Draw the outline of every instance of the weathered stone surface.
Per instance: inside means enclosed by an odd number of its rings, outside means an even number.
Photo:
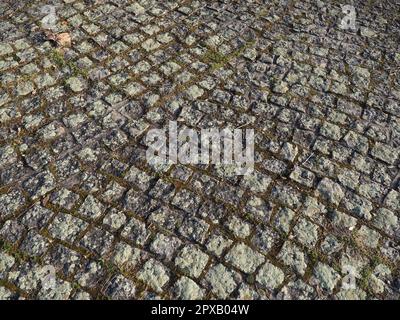
[[[0,252],[0,277],[1,279],[5,279],[8,272],[11,269],[15,262],[15,258],[12,256],[4,252]]]
[[[173,294],[176,298],[184,300],[198,300],[204,297],[203,291],[194,281],[189,278],[185,277],[181,277],[175,284],[172,290],[173,290]]]
[[[210,286],[213,293],[219,298],[223,299],[228,297],[236,287],[237,285],[235,280],[234,273],[221,264],[218,264],[210,269],[206,276],[206,281]]]
[[[322,263],[318,263],[318,265],[314,268],[314,272],[313,274],[314,276],[312,280],[316,285],[322,289],[327,291],[330,292],[333,290],[340,278],[339,274],[332,268]]]
[[[160,263],[153,259],[149,259],[144,265],[141,269],[138,274],[138,278],[148,285],[153,289],[158,292],[162,292],[163,287],[169,280],[169,272],[166,267],[165,267]]]
[[[301,219],[296,225],[294,228],[294,234],[297,240],[304,245],[308,247],[314,247],[317,241],[319,236],[318,233],[318,226],[307,220],[303,219]]]
[[[122,242],[118,242],[113,249],[110,261],[114,264],[121,270],[127,272],[132,271],[138,264],[141,260],[141,254],[139,249],[134,248],[127,244]]]
[[[218,256],[222,256],[221,255],[225,249],[229,247],[233,242],[233,241],[221,235],[216,235],[211,236],[206,245],[208,250]]]
[[[278,258],[283,261],[282,262],[290,267],[295,271],[302,275],[304,274],[307,267],[306,257],[304,253],[296,246],[293,244],[289,242],[285,242],[285,243],[280,252],[278,256]]]
[[[229,262],[239,269],[246,273],[253,273],[260,264],[264,261],[264,257],[259,253],[253,250],[245,244],[241,243],[234,246],[228,253],[225,258]]]
[[[80,79],[76,77],[70,77],[66,82],[67,86],[74,92],[79,92],[83,90],[84,90],[84,85]]]
[[[277,213],[274,220],[274,225],[281,231],[287,234],[290,230],[292,221],[295,216],[295,215],[294,211],[288,208],[281,208]]]
[[[111,299],[120,300],[130,300],[134,298],[135,298],[135,294],[136,290],[135,286],[133,282],[121,275],[119,275],[115,277],[110,281],[109,280],[109,285],[107,286],[105,294],[111,298]]]
[[[29,193],[32,198],[35,199],[44,195],[55,188],[55,181],[54,177],[51,172],[47,171],[39,174],[30,178],[24,182],[24,186]]]
[[[340,28],[343,15],[338,1],[195,1],[73,0],[55,1],[57,23],[42,35],[43,1],[0,1],[0,58],[0,299],[390,299],[399,300],[400,224],[399,148],[400,144],[400,107],[398,2],[388,1],[353,2],[357,15],[355,30]],[[254,161],[241,168],[237,162],[240,149],[235,147],[233,163],[228,163],[229,141],[210,141],[222,163],[174,161],[172,125],[176,121],[178,130],[191,129],[200,136],[202,129],[233,129],[238,142],[250,142],[247,130],[254,129]],[[156,128],[165,133],[169,163],[148,161],[149,135]],[[344,290],[340,280],[353,266],[359,276],[356,288]],[[57,275],[52,288],[42,284],[44,267],[53,266]]]
[[[51,236],[58,239],[65,241],[74,241],[80,232],[82,232],[88,224],[82,220],[72,216],[72,215],[61,213],[53,220],[48,229]]]
[[[175,265],[185,273],[194,278],[199,277],[202,272],[208,261],[208,256],[200,250],[195,246],[190,245],[184,247],[179,253],[175,260]]]
[[[286,300],[308,300],[315,299],[316,295],[315,291],[312,287],[301,280],[300,279],[295,281],[290,282],[285,286],[283,287],[278,296],[280,298]]]
[[[57,279],[54,286],[48,287],[50,288],[42,287],[42,288],[38,294],[38,299],[43,300],[66,300],[69,298],[70,294],[72,291],[72,285],[68,282],[61,280]]]
[[[372,223],[378,228],[391,235],[399,231],[400,226],[398,217],[391,211],[384,208],[380,208],[376,213],[373,218]]]
[[[372,248],[376,248],[378,245],[380,237],[379,233],[365,226],[363,226],[358,230],[357,235],[363,245]]]
[[[89,195],[84,201],[78,212],[81,215],[89,219],[95,219],[99,217],[103,213],[104,209],[104,207],[99,200],[98,200],[91,195]]]
[[[7,194],[0,195],[0,216],[4,216],[3,217],[11,215],[16,213],[17,210],[25,204],[25,200],[22,193],[16,190],[12,191]]]
[[[266,264],[261,267],[256,277],[256,281],[262,286],[268,289],[275,289],[283,282],[284,278],[284,274],[282,270],[268,262]]]
[[[344,197],[344,193],[342,189],[339,184],[336,183],[327,178],[325,178],[318,184],[317,191],[317,195],[318,195],[325,200],[332,203],[336,205],[338,205],[343,197]]]

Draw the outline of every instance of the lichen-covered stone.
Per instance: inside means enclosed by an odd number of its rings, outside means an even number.
[[[206,281],[210,286],[213,293],[219,298],[225,299],[230,295],[237,286],[233,272],[229,270],[221,264],[217,265],[212,267],[209,271],[205,277]]]
[[[169,271],[160,263],[153,259],[149,259],[144,265],[141,269],[138,274],[138,278],[148,285],[157,292],[161,292],[163,287],[169,280]]]
[[[203,291],[194,281],[189,278],[185,277],[181,277],[174,285],[173,289],[172,290],[174,296],[179,299],[186,300],[198,300],[204,297],[204,295]]]
[[[330,292],[334,289],[340,278],[340,276],[334,269],[327,265],[322,263],[318,263],[313,272],[314,277],[312,281],[318,286],[322,289],[327,291]]]
[[[363,226],[358,230],[357,235],[363,245],[372,248],[376,248],[378,245],[380,237],[379,233],[365,226]]]
[[[206,246],[208,250],[215,254],[215,255],[220,256],[226,248],[228,248],[233,242],[232,240],[228,239],[224,236],[215,234],[211,236],[207,242]]]
[[[50,235],[58,239],[65,241],[74,241],[80,232],[84,230],[88,224],[82,220],[68,214],[60,213],[55,218],[48,228]]]
[[[325,200],[332,203],[336,205],[338,205],[343,197],[344,197],[344,193],[340,185],[327,178],[325,178],[319,182],[317,189],[317,194]]]
[[[111,257],[111,262],[115,264],[117,267],[126,272],[133,270],[138,264],[141,260],[141,255],[140,250],[122,242],[118,242],[113,249]]]
[[[400,229],[399,221],[398,217],[391,211],[384,208],[380,208],[373,217],[372,222],[376,227],[386,232],[391,235],[392,235]]]
[[[318,239],[318,226],[317,226],[311,222],[305,219],[301,219],[296,225],[294,228],[294,234],[297,240],[304,245],[308,247],[314,247]]]
[[[225,258],[229,262],[239,269],[246,273],[253,273],[260,264],[264,261],[264,257],[259,253],[255,251],[243,243],[239,243],[232,248],[228,253]]]
[[[84,85],[80,79],[76,77],[70,77],[66,82],[67,86],[74,92],[80,92],[84,89]]]
[[[185,273],[194,278],[199,277],[202,272],[207,264],[208,260],[208,256],[200,250],[195,246],[190,245],[186,246],[180,251],[175,259],[175,265]]]
[[[305,254],[295,245],[287,241],[288,242],[285,242],[278,256],[279,259],[285,264],[292,268],[293,270],[302,275],[304,274],[307,267],[307,262]]]
[[[266,264],[261,267],[256,277],[256,281],[262,286],[270,290],[275,289],[283,282],[284,278],[284,274],[282,270],[268,262]]]
[[[295,214],[291,209],[287,208],[281,208],[277,213],[274,219],[274,223],[276,227],[280,230],[285,233],[288,233],[290,229],[292,220],[295,216]]]

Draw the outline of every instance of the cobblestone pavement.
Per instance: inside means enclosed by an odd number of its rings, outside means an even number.
[[[400,285],[400,159],[400,4],[396,1],[355,1],[358,31],[339,29],[344,1],[282,1],[240,0],[202,1],[180,0],[84,0],[32,1],[1,0],[0,5],[0,299],[351,299],[399,299]],[[170,120],[177,120],[181,127],[255,128],[256,163],[253,175],[233,176],[229,168],[210,165],[181,165],[151,166],[146,160],[144,138],[150,128],[167,127]],[[57,33],[69,32],[73,45],[59,48],[42,33],[43,5],[56,5]]]

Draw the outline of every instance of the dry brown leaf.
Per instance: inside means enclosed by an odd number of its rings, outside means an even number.
[[[65,47],[70,47],[71,45],[71,37],[69,33],[61,33],[56,36],[56,41],[60,46]]]
[[[46,195],[42,200],[42,205],[45,206],[46,206],[50,198],[50,194]]]

